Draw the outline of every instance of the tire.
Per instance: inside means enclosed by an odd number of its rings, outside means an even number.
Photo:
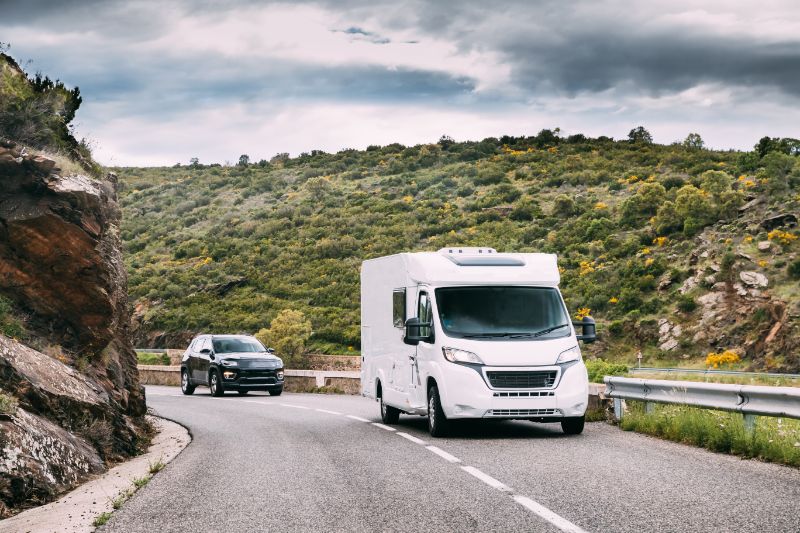
[[[239,390],[237,391],[238,395],[243,396],[247,395],[250,392],[246,390]]]
[[[189,378],[188,372],[185,368],[181,372],[181,390],[184,395],[192,395],[194,392],[196,387],[190,383]]]
[[[568,435],[576,435],[581,434],[584,428],[585,422],[585,415],[580,417],[566,417],[562,419],[561,424],[563,432]]]
[[[438,388],[434,385],[429,389],[428,418],[429,432],[431,436],[438,438],[447,436],[449,432],[451,423],[448,420],[442,408]]]
[[[380,403],[381,419],[384,424],[397,424],[399,420],[400,410],[394,407],[388,405],[383,401],[383,397],[381,395],[380,399]]]
[[[268,390],[270,396],[280,396],[283,391],[283,390],[282,386],[281,388]]]
[[[209,376],[209,386],[211,390],[212,395],[216,397],[220,397],[224,395],[224,386],[217,370],[212,370]]]

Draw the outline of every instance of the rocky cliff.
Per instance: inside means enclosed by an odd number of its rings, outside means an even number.
[[[45,502],[116,461],[137,453],[146,443],[144,389],[139,385],[135,353],[130,341],[126,275],[121,257],[119,234],[120,211],[116,201],[116,181],[113,174],[101,179],[62,171],[54,160],[28,153],[20,144],[0,139],[0,316],[3,325],[0,337],[0,518],[24,507]]]

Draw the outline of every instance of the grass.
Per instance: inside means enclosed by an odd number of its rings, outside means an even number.
[[[170,357],[165,353],[137,352],[137,358],[138,364],[143,365],[162,365],[169,366],[171,363]]]
[[[149,472],[151,475],[160,472],[166,465],[161,458],[156,461],[157,462],[151,463],[149,463]]]
[[[92,524],[93,526],[98,527],[106,524],[110,519],[113,513],[109,512],[103,512],[95,518]]]
[[[713,383],[755,385],[784,386],[791,386],[800,387],[800,378],[790,378],[766,376],[741,376],[733,375],[681,373],[642,373],[630,374],[628,377],[643,379],[677,380]]]
[[[765,461],[800,467],[800,420],[773,417],[757,417],[754,432],[748,433],[745,429],[742,414],[718,411],[675,405],[655,405],[651,413],[647,413],[642,402],[629,402],[625,414],[620,422],[620,427],[627,431],[634,431],[674,441],[701,447],[717,452],[733,454],[747,458],[757,458]]]

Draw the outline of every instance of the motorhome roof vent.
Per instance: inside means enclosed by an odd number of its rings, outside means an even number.
[[[503,254],[498,254],[493,248],[443,248],[438,251],[458,266],[525,266],[525,261],[521,258]]]

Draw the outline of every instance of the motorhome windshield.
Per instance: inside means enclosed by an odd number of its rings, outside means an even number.
[[[525,287],[457,287],[436,289],[435,293],[440,321],[447,336],[467,338],[546,338],[563,337],[570,333],[570,321],[557,290],[553,288]]]

